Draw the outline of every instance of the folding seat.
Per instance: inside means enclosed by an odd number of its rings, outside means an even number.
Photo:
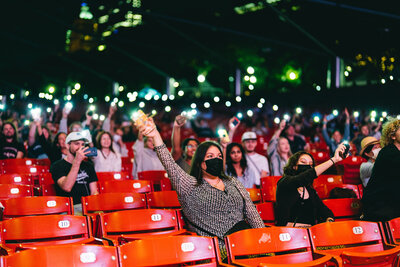
[[[42,159],[35,159],[35,163],[36,165],[40,165],[51,166],[51,162],[50,159],[46,158]]]
[[[359,184],[361,183],[360,176],[360,167],[361,163],[365,162],[367,160],[359,156],[350,156],[348,157],[342,161],[338,162],[336,165],[338,169],[338,172],[343,172],[343,182],[349,184]]]
[[[231,266],[226,264],[221,263],[218,251],[218,243],[214,238],[197,236],[171,236],[159,238],[138,240],[119,246],[118,249],[121,267],[140,266],[200,266],[204,267],[219,266]]]
[[[330,195],[331,190],[337,187],[337,188],[341,188],[350,189],[354,191],[356,197],[359,198],[360,198],[359,189],[357,185],[351,184],[326,184],[324,185],[319,185],[314,187],[318,195],[321,199],[328,199]]]
[[[5,174],[10,174],[14,173],[21,174],[30,174],[33,176],[39,176],[39,174],[49,172],[49,166],[37,165],[6,165],[2,166],[2,173]]]
[[[82,211],[84,215],[94,214],[100,212],[110,212],[122,210],[135,209],[141,209],[147,207],[146,202],[146,198],[144,194],[134,193],[102,193],[102,194],[86,196],[82,197]]]
[[[269,140],[267,135],[261,135],[263,136],[257,135],[257,146],[255,147],[255,151],[260,154],[265,155],[266,155],[268,146],[268,142]]]
[[[42,196],[56,196],[57,194],[56,189],[56,185],[54,184],[45,184],[40,186],[40,190],[39,195]]]
[[[121,157],[121,161],[122,165],[132,165],[133,163],[133,157]]]
[[[73,215],[73,208],[72,199],[68,197],[52,196],[35,196],[33,197],[27,197],[13,198],[6,200],[2,201],[3,205],[5,208],[3,212],[4,219],[7,219],[24,216],[42,215],[57,214],[66,214]]]
[[[172,185],[170,181],[170,179],[166,178],[159,180],[160,186],[160,190],[163,191],[169,191],[173,190]]]
[[[121,181],[111,181],[99,182],[99,189],[100,193],[118,193],[116,192],[125,193],[147,193],[153,191],[151,186],[151,182],[150,181],[142,180],[125,180]]]
[[[261,180],[261,184],[262,202],[271,201],[275,202],[276,200],[276,194],[277,182],[283,177],[281,176],[269,176],[265,177],[262,177]]]
[[[333,256],[326,256],[312,251],[307,229],[302,228],[284,227],[270,227],[244,230],[231,234],[225,238],[228,256],[228,263],[237,266],[291,266],[293,263],[293,266],[337,266],[340,259]]]
[[[15,174],[4,174],[0,175],[0,184],[12,184],[17,185],[15,184],[22,185],[32,185],[34,184],[34,180],[32,176],[28,174],[19,174],[13,173]]]
[[[181,207],[176,191],[163,191],[147,193],[146,195],[148,206],[149,208],[162,209],[180,209]]]
[[[274,226],[275,224],[275,217],[274,202],[263,202],[265,203],[260,203],[255,205],[257,210],[259,213],[266,226]]]
[[[115,244],[120,244],[139,239],[164,236],[185,234],[186,230],[179,229],[176,210],[158,209],[138,209],[136,210],[127,210],[108,213],[100,213],[98,218],[99,222],[99,237],[105,238],[112,241]]]
[[[31,158],[15,158],[11,159],[5,159],[1,160],[1,165],[4,166],[27,166],[36,165],[37,163],[37,159]]]
[[[33,196],[33,187],[29,185],[20,185],[4,184],[0,184],[0,200],[5,200],[5,199],[21,197]]]
[[[315,187],[321,185],[330,184],[334,185],[338,185],[343,184],[342,176],[341,175],[337,175],[321,174],[315,180],[314,178],[313,185]]]
[[[261,190],[256,188],[247,188],[247,190],[253,203],[260,203],[262,199],[261,192]]]
[[[339,199],[327,199],[323,200],[323,203],[329,208],[330,208],[334,215],[336,221],[344,220],[359,219],[361,215],[362,211],[361,207],[361,201],[360,199],[350,198],[343,198]]]
[[[160,184],[161,180],[168,178],[168,176],[165,170],[148,170],[150,171],[146,171],[138,172],[138,179],[141,180],[146,180],[151,181],[152,186],[154,189],[154,191],[162,191],[161,186]]]
[[[315,152],[311,152],[312,157],[313,156],[316,165],[320,164],[330,159],[330,155],[328,151],[317,151]]]
[[[380,224],[375,222],[350,220],[348,221],[332,222],[318,224],[311,227],[309,229],[313,250],[328,255],[341,256],[343,263],[347,266],[393,266],[397,262],[400,251],[400,247],[393,245],[387,244],[382,236],[383,232]]]
[[[47,266],[68,267],[72,266],[77,267],[95,267],[99,266],[108,267],[119,267],[117,252],[117,247],[94,245],[59,245],[57,246],[49,246],[36,249],[25,250],[2,258],[2,266],[22,266],[26,267]]]
[[[386,227],[387,231],[386,231],[389,237],[390,241],[390,243],[397,245],[400,245],[400,218],[395,218],[391,220],[390,221],[386,222]]]
[[[117,181],[128,180],[132,177],[131,176],[128,172],[97,172],[97,177],[99,182],[112,181]]]
[[[14,250],[20,250],[44,246],[66,244],[71,244],[75,243],[80,244],[103,244],[104,242],[96,239],[92,236],[91,223],[87,216],[61,215],[43,215],[41,216],[25,216],[3,221],[1,224],[1,241],[4,246]]]

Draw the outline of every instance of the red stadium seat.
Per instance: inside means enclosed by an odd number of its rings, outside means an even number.
[[[49,171],[49,166],[37,165],[5,165],[3,166],[2,167],[2,173],[5,174],[11,174],[15,173],[22,174],[30,174],[33,176],[38,176],[42,173],[50,172]]]
[[[350,156],[348,157],[342,161],[338,162],[336,165],[338,169],[338,172],[343,172],[343,182],[349,184],[359,184],[361,183],[360,176],[360,167],[361,163],[365,162],[367,160],[359,156]]]
[[[0,161],[1,162],[1,166],[28,166],[37,165],[38,160],[33,158],[13,158],[11,159],[4,159]]]
[[[333,213],[336,221],[340,220],[359,219],[361,215],[362,210],[361,207],[361,201],[360,199],[350,198],[343,198],[339,199],[327,199],[323,200],[323,202]]]
[[[56,189],[56,185],[54,184],[45,184],[40,186],[40,193],[38,193],[42,196],[56,196],[57,194]]]
[[[391,243],[396,245],[400,245],[400,218],[395,218],[387,222],[386,223],[386,227],[389,238]]]
[[[170,179],[166,178],[160,180],[160,190],[163,191],[169,191],[173,190],[172,185],[170,181]]]
[[[315,164],[318,165],[330,159],[330,155],[329,152],[325,151],[318,151],[316,152],[311,152],[311,154],[313,157],[315,161]]]
[[[126,172],[97,172],[96,174],[99,182],[112,181],[116,181],[129,180],[131,177],[130,173]]]
[[[260,203],[262,199],[261,192],[261,190],[256,188],[249,188],[245,189],[247,190],[253,203]]]
[[[171,209],[180,209],[181,207],[176,191],[161,191],[159,192],[153,192],[146,194],[147,201],[149,209],[150,208],[160,209],[166,209],[164,208]]]
[[[100,212],[110,212],[122,210],[134,209],[147,208],[145,195],[137,193],[104,193],[102,194],[86,196],[82,197],[82,211],[84,215],[94,214]]]
[[[6,174],[0,175],[0,184],[4,184],[25,185],[34,185],[34,180],[32,176],[28,174],[17,174],[13,173],[15,174]]]
[[[99,189],[100,193],[115,193],[119,192],[124,193],[147,193],[152,191],[151,183],[150,181],[140,180],[124,180],[122,181],[111,181],[99,182]]]
[[[356,198],[360,198],[360,195],[358,186],[353,184],[324,184],[326,185],[321,185],[315,186],[315,189],[318,195],[321,199],[328,199],[330,195],[331,190],[335,188],[344,188],[353,190],[355,194]]]
[[[262,177],[261,180],[261,185],[262,201],[264,202],[271,201],[275,202],[276,200],[276,194],[277,182],[283,177],[281,176],[268,176],[266,177]]]
[[[146,180],[151,181],[154,191],[162,191],[161,185],[161,181],[165,179],[168,179],[168,176],[165,170],[148,170],[150,171],[146,171],[138,172],[138,179],[141,180]]]
[[[0,184],[0,200],[5,200],[5,199],[22,197],[33,196],[33,187],[29,185],[20,185],[4,184]]]
[[[259,213],[261,218],[267,226],[274,226],[275,224],[275,218],[274,203],[272,202],[266,202],[258,204],[255,205],[257,210]]]
[[[320,174],[315,180],[314,178],[313,185],[315,187],[320,185],[331,184],[343,184],[343,180],[341,175],[336,175]]]

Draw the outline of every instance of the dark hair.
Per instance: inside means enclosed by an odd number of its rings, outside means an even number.
[[[208,150],[211,146],[214,146],[218,148],[221,154],[223,154],[223,152],[219,144],[213,141],[205,141],[199,145],[192,159],[190,173],[190,175],[196,178],[197,182],[198,185],[202,184],[204,180],[203,179],[203,174],[202,170],[201,165],[204,160],[206,154]],[[222,171],[221,170],[221,174],[217,176],[222,179],[226,179],[229,180],[230,178]]]
[[[242,154],[242,157],[240,161],[240,165],[243,170],[244,171],[247,167],[247,160],[245,155],[245,151],[243,147],[243,146],[238,143],[231,143],[227,146],[226,157],[227,173],[236,177],[237,177],[237,174],[235,169],[233,166],[233,161],[230,155],[231,150],[235,147],[238,147],[240,150]]]
[[[3,140],[5,140],[5,137],[3,133],[4,127],[4,126],[8,124],[9,125],[14,129],[14,134],[12,138],[14,143],[15,142],[16,142],[18,138],[17,139],[18,133],[16,127],[12,122],[6,121],[8,122],[5,122],[3,123],[1,131],[2,133],[1,135]]]
[[[61,134],[63,134],[67,135],[66,133],[62,132],[58,132],[55,136],[53,142],[53,148],[58,148],[58,139]]]
[[[182,150],[185,150],[186,147],[190,141],[195,141],[197,144],[198,146],[200,143],[197,139],[193,138],[187,138],[185,139],[184,139],[181,145]]]
[[[303,151],[298,151],[289,158],[287,163],[284,168],[284,174],[289,175],[296,175],[296,170],[294,170],[294,166],[296,166],[298,161],[301,156],[305,154],[310,156],[312,158],[313,164],[313,168],[315,165],[315,161],[313,157],[310,153]]]
[[[102,149],[101,140],[101,139],[104,134],[108,135],[111,140],[110,151],[114,153],[115,153],[115,152],[113,148],[113,138],[111,134],[112,133],[110,133],[106,131],[102,131],[98,133],[96,139],[96,147],[100,150]]]
[[[370,153],[371,152],[373,147],[374,147],[374,144],[370,144],[372,145],[368,145],[363,152],[364,153],[360,156],[367,160],[369,160],[370,157],[367,155],[366,154],[366,153]]]

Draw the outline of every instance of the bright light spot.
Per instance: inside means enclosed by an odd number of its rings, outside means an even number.
[[[228,108],[229,107],[231,106],[231,102],[230,101],[226,101],[225,104]]]
[[[250,79],[251,78],[247,75],[245,75],[244,78],[245,81],[249,81]]]
[[[170,106],[166,106],[165,109],[166,112],[170,112],[171,111],[171,107]]]
[[[254,88],[254,84],[253,86],[252,84],[247,87],[251,90],[255,89]]]
[[[236,96],[235,100],[238,102],[241,102],[242,98],[240,96]]]
[[[72,96],[73,95],[77,92],[76,89],[72,89],[71,92]]]
[[[100,115],[99,119],[102,121],[106,120],[105,119],[105,115]]]
[[[88,95],[89,94],[84,94],[83,98],[86,100],[89,98]]]
[[[55,92],[55,88],[52,86],[50,87],[49,87],[48,91],[49,89],[49,93],[51,93],[51,94]]]
[[[192,109],[190,112],[190,116],[193,117],[197,114],[197,110],[196,109]]]
[[[294,80],[298,77],[296,73],[292,71],[292,72],[289,73],[289,78],[290,80]]]
[[[194,109],[198,106],[194,103],[193,103],[189,106],[193,109]]]
[[[0,104],[0,110],[4,110],[5,106],[4,104]]]
[[[48,100],[52,100],[53,99],[53,95],[49,95],[49,96]]]
[[[395,79],[394,78],[392,75],[388,78],[391,80]]]
[[[320,91],[321,90],[321,86],[317,85],[316,88],[317,91]]]
[[[258,108],[262,108],[263,106],[263,104],[262,103],[258,103],[257,106]]]
[[[243,118],[243,114],[240,112],[237,113],[237,118],[242,119]]]
[[[99,116],[98,114],[93,114],[93,118],[94,120],[98,120]]]
[[[10,99],[14,99],[15,97],[15,95],[14,94],[10,94]]]
[[[30,92],[29,91],[25,91],[25,96],[29,96]]]
[[[89,108],[90,111],[95,111],[96,108],[95,105],[90,105]]]
[[[53,103],[55,104],[53,105],[58,105],[59,104],[59,100],[57,99],[55,99]]]
[[[97,51],[101,51],[100,52],[105,50],[106,46],[104,45],[99,45],[97,49],[99,50]]]
[[[253,75],[255,71],[253,67],[249,66],[247,69],[247,72],[251,75],[252,73]]]
[[[156,101],[160,99],[160,96],[157,94],[154,95],[154,100],[156,100]]]
[[[352,71],[352,70],[351,66],[346,66],[346,70],[350,72]]]
[[[52,110],[49,106],[46,110],[49,114]]]
[[[146,94],[144,98],[149,101],[150,99],[151,101],[152,95],[151,94]]]
[[[133,97],[133,95],[130,91],[129,93],[128,91],[127,96],[129,98]]]
[[[399,119],[400,121],[400,115],[397,115],[397,119]]]
[[[234,81],[234,77],[233,76],[229,76],[228,80],[230,81],[228,82],[233,82]]]
[[[173,84],[173,85],[175,88],[179,87],[180,83],[179,85],[179,82],[175,81]]]
[[[297,106],[296,111],[297,114],[301,114],[302,112],[302,108],[298,107]]]
[[[217,96],[216,96],[213,98],[214,102],[219,102],[220,100],[221,99]]]
[[[118,106],[121,107],[125,106],[124,105],[124,102],[122,100],[118,102]]]
[[[386,80],[382,78],[381,81],[382,84],[385,84]]]
[[[371,121],[374,122],[375,122],[376,118],[377,117],[371,117]]]
[[[344,71],[344,74],[347,78],[349,76],[349,72],[348,71]]]
[[[265,103],[265,99],[264,98],[260,98],[260,103],[264,104]]]
[[[25,120],[24,123],[25,126],[29,126],[30,122],[29,120]]]
[[[383,111],[382,113],[382,117],[385,118],[387,117],[387,112]]]
[[[136,99],[136,97],[131,97],[130,99],[129,97],[129,102],[134,102]]]
[[[275,117],[274,120],[275,123],[278,124],[280,123],[280,118],[279,117]]]
[[[118,101],[118,98],[114,98],[113,101],[115,103],[119,102]]]
[[[40,93],[39,94],[39,98],[44,98],[45,96],[46,95],[42,92]]]
[[[168,97],[168,95],[164,94],[162,96],[162,101],[167,101]]]
[[[374,109],[373,112],[372,110],[370,114],[371,116],[372,117],[376,117],[377,115],[377,113]]]
[[[116,106],[115,102],[111,102],[111,106],[114,107]]]
[[[66,98],[66,100],[70,101],[72,98],[72,96],[71,95],[67,95]]]
[[[89,98],[89,103],[93,103],[94,101],[94,99],[93,98]]]
[[[338,116],[339,113],[338,110],[337,111],[336,109],[332,111],[332,113],[334,116]]]
[[[125,91],[124,90],[124,86],[120,85],[118,88],[119,92]]]
[[[320,118],[318,116],[314,116],[313,120],[314,120],[315,123],[319,123],[320,122]]]
[[[32,108],[32,103],[30,103],[26,106],[30,109]]]
[[[151,112],[153,115],[157,114],[157,111],[153,109]]]
[[[273,105],[272,109],[275,111],[276,111],[280,108],[276,105]]]
[[[133,97],[137,97],[138,96],[138,92],[134,91],[132,94]]]
[[[184,91],[180,90],[179,89],[178,94],[179,96],[183,96],[184,95]]]
[[[257,81],[257,79],[254,75],[250,77],[250,82],[252,83],[256,83]]]
[[[205,75],[201,74],[200,75],[199,74],[197,78],[198,82],[203,83],[205,80]]]
[[[359,112],[358,111],[354,111],[353,114],[354,117],[357,118],[359,117]]]
[[[140,102],[139,105],[140,108],[144,108],[145,107],[145,103],[144,102]]]
[[[209,108],[210,107],[210,103],[209,102],[205,102],[204,105],[205,108]]]
[[[169,97],[169,101],[170,99],[171,101],[175,99],[175,96],[174,95],[170,95]]]
[[[74,86],[74,89],[79,90],[81,87],[80,83],[76,83]]]
[[[108,102],[110,101],[110,96],[105,96],[105,101]]]
[[[67,110],[71,110],[73,108],[73,104],[71,102],[67,102],[65,105],[65,107]]]
[[[248,116],[251,117],[253,116],[253,111],[252,110],[248,110],[247,113]]]
[[[286,121],[289,121],[290,119],[290,115],[288,114],[284,114],[283,117]]]

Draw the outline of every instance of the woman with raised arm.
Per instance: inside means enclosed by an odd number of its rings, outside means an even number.
[[[231,178],[225,175],[223,171],[223,153],[220,146],[215,142],[209,141],[201,143],[197,149],[193,157],[190,175],[177,165],[168,150],[155,126],[154,121],[150,118],[145,124],[139,126],[139,132],[153,140],[156,152],[167,173],[173,187],[176,191],[189,229],[201,236],[217,236],[218,238],[221,251],[221,258],[226,258],[226,250],[224,242],[224,237],[232,233],[243,229],[254,228],[263,228],[264,224],[252,201],[247,191],[241,183],[236,179]]]

